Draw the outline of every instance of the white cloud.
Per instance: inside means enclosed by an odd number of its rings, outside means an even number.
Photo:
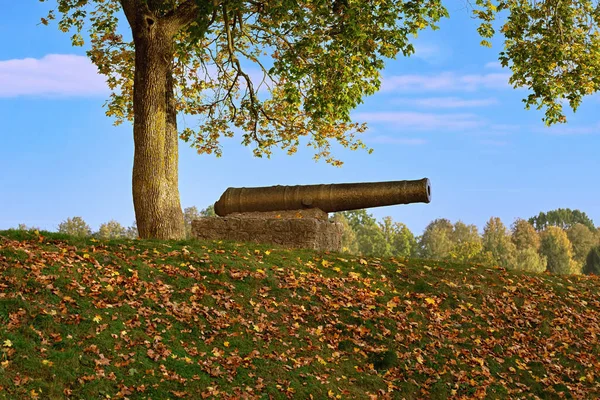
[[[383,79],[381,91],[405,91],[409,92],[414,91],[475,91],[479,89],[499,89],[512,88],[507,82],[511,74],[505,73],[471,74],[461,75],[451,72],[443,72],[436,75],[404,75],[390,76]]]
[[[600,122],[592,125],[586,126],[570,126],[567,124],[559,124],[548,127],[544,126],[540,127],[539,125],[533,128],[536,132],[553,135],[561,136],[574,135],[578,135],[597,134],[600,129]]]
[[[365,141],[369,143],[391,144],[408,145],[422,145],[428,143],[429,141],[425,139],[417,138],[409,138],[393,137],[382,135],[378,136],[371,138],[366,138]]]
[[[484,67],[486,68],[493,69],[501,69],[502,67],[501,63],[498,61],[493,61],[495,62],[490,62],[486,63]]]
[[[395,99],[391,101],[393,104],[410,105],[421,107],[442,108],[452,108],[475,107],[487,106],[499,103],[495,98],[473,99],[463,99],[456,97],[433,97],[431,98],[422,98],[418,99],[410,98],[405,98]]]
[[[105,96],[110,92],[106,82],[106,78],[98,73],[96,68],[87,57],[74,55],[50,54],[39,59],[29,58],[0,61],[0,97],[7,97],[37,95],[89,96]]]
[[[419,42],[413,44],[415,52],[411,57],[419,58],[431,64],[440,64],[448,60],[451,55],[451,50],[447,47],[441,47],[437,44],[431,43]]]
[[[408,129],[424,131],[429,130],[457,130],[481,127],[485,124],[477,115],[464,113],[460,114],[440,114],[412,112],[361,112],[354,115],[352,120],[359,121],[364,121],[372,123],[380,123],[393,124],[395,129]]]

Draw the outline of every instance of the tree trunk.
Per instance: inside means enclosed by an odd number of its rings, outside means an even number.
[[[143,238],[170,239],[185,239],[184,223],[178,188],[178,140],[172,71],[173,55],[173,39],[159,22],[149,17],[145,17],[137,23],[133,33],[135,45],[134,106],[134,157],[132,182],[134,206],[139,236]]]

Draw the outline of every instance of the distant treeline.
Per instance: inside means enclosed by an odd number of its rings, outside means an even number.
[[[583,212],[566,208],[543,212],[526,220],[516,219],[508,229],[498,217],[491,217],[480,234],[476,226],[457,221],[453,223],[447,219],[436,219],[428,225],[420,236],[415,236],[405,224],[393,221],[389,215],[379,222],[365,210],[359,210],[333,213],[329,219],[345,226],[342,241],[343,251],[351,254],[378,257],[420,258],[495,265],[525,271],[569,274],[600,274],[600,230],[595,227],[592,220]],[[97,232],[93,232],[81,217],[74,217],[60,223],[57,231],[75,236],[92,236],[100,239],[121,238],[138,238],[136,224],[126,228],[114,220],[101,224]],[[213,205],[200,211],[195,207],[184,208],[184,215],[187,237],[191,238],[191,221],[204,216],[215,216]],[[23,223],[17,229],[28,229]]]

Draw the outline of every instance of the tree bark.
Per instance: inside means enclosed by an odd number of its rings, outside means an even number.
[[[172,75],[173,53],[173,38],[167,27],[151,14],[138,9],[133,19],[129,16],[135,47],[135,66],[133,98],[134,104],[134,157],[132,181],[134,206],[139,236],[143,238],[170,239],[185,239],[184,222],[178,187],[178,139],[174,93],[174,79]]]

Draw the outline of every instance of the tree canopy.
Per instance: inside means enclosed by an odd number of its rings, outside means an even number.
[[[380,88],[384,59],[414,53],[409,37],[428,27],[437,28],[436,21],[448,14],[440,0],[368,2],[341,0],[323,2],[278,0],[272,1],[172,0],[57,0],[60,19],[58,26],[64,33],[73,28],[72,45],[81,47],[85,42],[82,32],[88,20],[91,49],[86,53],[102,74],[107,76],[112,93],[107,105],[107,115],[114,117],[117,125],[124,120],[133,120],[134,52],[141,17],[162,27],[174,39],[173,56],[177,111],[202,117],[198,129],[185,128],[179,136],[200,152],[221,154],[220,137],[234,137],[234,126],[243,130],[242,144],[255,144],[255,156],[270,155],[273,147],[281,147],[291,154],[296,151],[301,137],[310,137],[309,145],[316,149],[315,156],[335,165],[342,163],[331,156],[329,142],[332,138],[351,149],[366,148],[360,140],[354,140],[354,134],[364,131],[365,125],[350,121],[350,111]],[[118,12],[121,8],[125,11],[135,39],[127,41],[118,31]],[[56,18],[56,11],[52,9],[42,24]]]

